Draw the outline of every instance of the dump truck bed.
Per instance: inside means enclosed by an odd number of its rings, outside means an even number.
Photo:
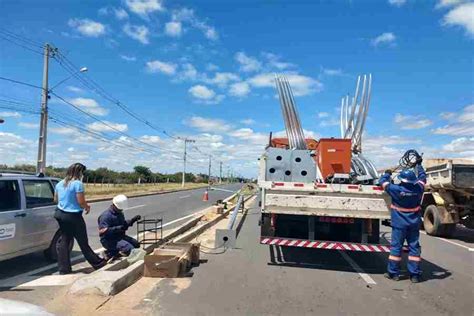
[[[466,159],[430,159],[424,163],[427,175],[427,189],[451,189],[474,190],[474,160]]]

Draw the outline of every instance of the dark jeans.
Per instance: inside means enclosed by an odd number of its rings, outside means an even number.
[[[119,238],[111,238],[103,237],[100,239],[101,243],[106,250],[107,255],[110,257],[114,257],[118,255],[118,252],[121,252],[128,256],[133,248],[140,248],[140,243],[135,239],[126,235],[124,235]]]
[[[91,248],[88,243],[88,239],[86,225],[83,218],[82,213],[75,213],[65,212],[59,209],[56,210],[54,218],[58,221],[60,227],[61,235],[60,241],[57,245],[58,263],[59,271],[65,273],[71,272],[72,269],[70,259],[69,245],[73,238],[76,240],[86,260],[94,267],[96,267],[102,263],[103,259],[98,256]]]

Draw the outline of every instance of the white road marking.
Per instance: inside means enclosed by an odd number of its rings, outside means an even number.
[[[133,206],[126,209],[126,211],[129,210],[142,207],[147,205],[136,205],[138,206]]]
[[[190,195],[187,195],[179,197],[179,199],[182,199],[187,198],[192,196]]]
[[[430,236],[431,238],[435,238],[457,246],[464,248],[471,252],[474,252],[474,248],[471,248],[467,246],[460,244],[444,238],[440,237]],[[422,231],[419,232],[423,234],[425,235],[429,235],[426,232]]]
[[[372,285],[378,284],[366,273],[365,273],[361,267],[344,251],[340,251],[341,250],[338,251],[341,255],[351,266],[367,284],[374,284]]]

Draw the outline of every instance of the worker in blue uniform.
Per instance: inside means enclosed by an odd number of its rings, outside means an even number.
[[[384,175],[380,178],[379,183],[390,196],[392,200],[391,207],[391,223],[392,229],[390,253],[388,263],[388,272],[384,275],[389,279],[397,281],[399,280],[402,249],[404,241],[407,240],[409,251],[408,262],[407,266],[410,276],[410,280],[414,283],[420,282],[421,278],[420,261],[421,263],[421,250],[419,242],[419,231],[421,223],[421,202],[426,181],[426,174],[422,164],[422,157],[418,155],[417,156],[414,168],[416,173],[410,169],[403,169],[398,176],[401,184],[393,184],[391,180],[392,170],[385,171]]]
[[[128,207],[128,198],[124,195],[118,195],[113,198],[112,205],[99,216],[98,220],[100,241],[105,249],[105,256],[107,260],[113,260],[120,256],[128,256],[133,248],[140,248],[140,243],[135,239],[126,235],[126,230],[133,225],[137,221],[142,217],[138,215],[127,221],[122,211]]]

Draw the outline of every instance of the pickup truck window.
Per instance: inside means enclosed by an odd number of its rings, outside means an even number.
[[[31,208],[43,206],[50,205],[54,204],[54,197],[52,187],[49,181],[45,180],[23,180],[24,189],[25,193],[26,201],[26,207]]]
[[[20,203],[20,193],[18,183],[16,180],[0,180],[0,212],[10,211],[14,210],[18,210],[21,208]]]

